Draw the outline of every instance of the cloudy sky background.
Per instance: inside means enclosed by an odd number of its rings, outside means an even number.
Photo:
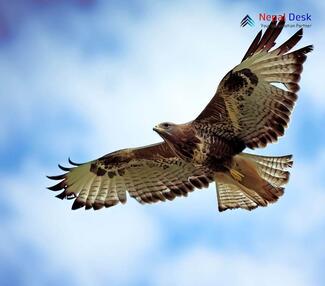
[[[82,1],[0,0],[0,277],[1,285],[290,285],[325,285],[325,247],[325,189],[324,174],[325,164],[324,131],[325,101],[321,65],[324,61],[324,5],[319,1],[302,2],[292,1],[269,1],[261,7],[260,1],[185,1]],[[76,161],[87,161],[112,151],[131,146],[139,146],[161,141],[151,128],[160,121],[186,122],[194,118],[209,101],[223,75],[240,61],[248,46],[260,28],[257,16],[259,12],[274,13],[312,13],[312,27],[304,30],[304,37],[298,47],[313,43],[316,48],[305,63],[299,99],[286,135],[277,143],[255,153],[274,155],[293,154],[295,161],[290,182],[283,197],[276,204],[250,212],[241,210],[218,213],[214,184],[208,189],[194,192],[187,198],[154,205],[143,206],[130,199],[126,205],[98,211],[70,211],[71,201],[60,201],[45,187],[51,184],[44,176],[58,174],[57,163],[65,164],[69,156]],[[247,13],[255,19],[256,27],[239,28],[240,21]],[[298,29],[290,28],[284,30],[279,42],[283,41]]]

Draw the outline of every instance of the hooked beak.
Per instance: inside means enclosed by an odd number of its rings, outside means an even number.
[[[160,125],[157,125],[152,129],[159,134],[163,133],[164,131],[164,129],[160,127],[158,126]]]

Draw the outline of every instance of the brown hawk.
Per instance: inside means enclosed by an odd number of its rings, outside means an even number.
[[[243,150],[247,147],[252,149],[265,146],[284,134],[297,97],[298,85],[307,53],[313,50],[312,44],[294,51],[290,51],[303,36],[302,28],[283,44],[275,49],[271,50],[284,25],[284,21],[272,21],[264,34],[260,31],[248,49],[241,63],[235,67],[222,79],[212,100],[195,120],[184,124],[164,123],[158,125],[153,129],[165,140],[160,143],[138,148],[120,150],[83,164],[76,164],[69,160],[71,168],[59,166],[66,174],[48,177],[59,182],[48,189],[55,191],[63,190],[57,197],[61,199],[75,199],[71,209],[77,209],[83,207],[97,209],[114,206],[119,203],[125,203],[127,199],[126,192],[142,204],[168,200],[172,200],[178,196],[186,196],[196,188],[208,187],[211,182],[216,182],[219,211],[237,208],[251,210],[259,206],[265,206],[278,200],[284,191],[283,185],[288,182],[289,176],[288,168],[292,166],[292,156],[272,157],[260,156],[244,153]],[[272,84],[281,82],[281,88]]]

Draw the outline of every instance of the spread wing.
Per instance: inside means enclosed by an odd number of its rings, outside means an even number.
[[[48,189],[55,191],[64,190],[57,197],[63,199],[75,199],[71,209],[75,209],[83,207],[98,209],[126,202],[126,192],[140,203],[151,203],[159,201],[172,200],[177,196],[185,196],[196,188],[208,187],[209,183],[213,181],[213,177],[206,173],[203,169],[199,169],[175,156],[166,143],[160,143],[144,147],[117,151],[104,156],[96,160],[83,164],[76,164],[69,160],[69,162],[75,167],[69,168],[58,166],[63,170],[68,172],[58,176],[51,176],[48,178],[61,181]]]
[[[270,51],[273,46],[284,25],[282,20],[278,24],[274,20],[263,35],[261,30],[250,46],[241,63],[229,72],[220,83],[214,97],[194,122],[200,128],[208,129],[217,135],[230,140],[236,139],[242,141],[248,148],[264,147],[268,143],[276,141],[278,137],[283,135],[289,121],[290,115],[297,97],[296,93],[299,89],[300,76],[307,53],[314,48],[310,45],[292,52],[288,52],[302,39],[303,32],[302,28],[283,44],[274,50]],[[284,84],[283,89],[272,84],[279,83]]]

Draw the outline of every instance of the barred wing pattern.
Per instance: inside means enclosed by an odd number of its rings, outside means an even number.
[[[59,167],[68,172],[62,175],[49,177],[48,178],[61,181],[48,189],[55,191],[64,190],[57,197],[62,198],[75,199],[71,209],[77,209],[85,206],[86,209],[99,209],[103,207],[110,207],[120,203],[126,203],[126,191],[132,197],[142,204],[168,200],[172,200],[178,196],[186,196],[196,188],[208,187],[209,183],[213,181],[213,177],[205,172],[203,169],[199,169],[175,156],[166,143],[161,143],[139,148],[127,149],[114,152],[96,160],[70,168]],[[69,160],[70,163],[75,164]]]
[[[296,32],[293,36],[277,49],[270,51],[273,46],[284,25],[283,20],[277,24],[273,21],[262,37],[262,30],[255,38],[244,57],[242,62],[227,74],[220,83],[214,97],[194,122],[198,128],[207,130],[217,135],[230,140],[237,139],[241,141],[249,148],[264,147],[271,142],[275,142],[279,136],[284,135],[284,129],[287,127],[292,110],[297,97],[296,93],[299,89],[300,76],[307,53],[314,48],[310,45],[287,54],[298,42],[302,37],[302,29]],[[285,88],[279,88],[271,83],[282,83]]]

